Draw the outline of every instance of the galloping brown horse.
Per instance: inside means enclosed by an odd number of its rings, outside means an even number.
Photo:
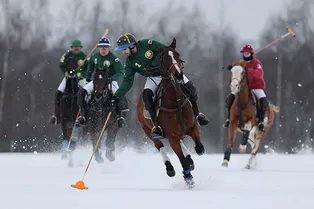
[[[170,46],[162,48],[157,46],[160,53],[161,65],[160,69],[162,78],[160,86],[158,88],[156,95],[157,119],[159,124],[163,130],[164,137],[168,139],[172,148],[178,157],[183,168],[183,177],[189,187],[193,187],[194,183],[191,172],[194,168],[194,164],[190,153],[181,140],[186,135],[191,136],[195,143],[195,150],[198,155],[202,155],[204,152],[204,147],[200,139],[199,132],[191,104],[188,98],[184,93],[183,78],[183,63],[178,52],[175,50],[176,46],[176,40],[174,38]],[[167,175],[172,178],[175,174],[175,171],[168,156],[167,155],[163,143],[158,139],[152,137],[151,132],[153,125],[150,119],[144,116],[144,104],[140,96],[137,107],[138,120],[147,136],[154,142],[155,146],[159,151],[166,167]]]
[[[255,157],[265,136],[272,124],[274,119],[274,112],[279,112],[279,107],[278,107],[270,103],[266,112],[264,120],[265,132],[259,130],[257,126],[256,118],[256,99],[249,86],[248,73],[244,60],[239,62],[233,62],[233,66],[230,71],[231,73],[231,81],[230,85],[231,89],[235,94],[235,100],[231,108],[230,113],[230,121],[228,131],[228,145],[224,154],[224,158],[222,166],[227,167],[234,144],[235,137],[237,131],[243,133],[242,143],[239,146],[239,152],[245,152],[246,150],[247,142],[249,142],[252,149],[250,158],[246,168],[250,169],[255,161]]]

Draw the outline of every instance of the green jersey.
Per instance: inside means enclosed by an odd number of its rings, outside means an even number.
[[[70,49],[69,51],[64,54],[63,55],[60,60],[59,66],[59,70],[65,75],[66,60],[72,57],[77,58],[78,60],[78,66],[81,66],[78,69],[78,77],[81,78],[85,77],[86,69],[87,71],[87,65],[88,67],[87,61],[82,65],[83,60],[85,59],[87,55],[83,52],[81,51],[78,53],[77,54],[72,52]]]
[[[106,64],[109,70],[108,75],[108,77],[114,81],[117,81],[119,84],[122,80],[124,75],[124,70],[122,65],[119,59],[114,53],[110,52],[105,56],[103,56],[98,52],[92,55],[89,60],[88,69],[86,75],[86,80],[89,81],[91,80],[91,77],[97,65],[99,70],[103,70]]]
[[[146,77],[152,76],[150,77],[161,76],[160,71],[157,69],[161,66],[159,52],[156,46],[166,47],[166,45],[155,40],[149,39],[144,39],[137,42],[136,47],[137,51],[135,54],[131,54],[126,60],[124,70],[125,68],[125,75],[122,83],[118,89],[115,94],[119,98],[123,96],[129,91],[133,84],[134,78],[135,73],[138,73]],[[149,68],[155,70],[150,71]]]

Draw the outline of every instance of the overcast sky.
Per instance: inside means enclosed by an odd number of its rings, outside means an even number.
[[[231,26],[236,33],[238,33],[240,38],[244,41],[258,39],[258,35],[263,29],[269,20],[268,17],[272,14],[280,13],[284,10],[284,6],[292,0],[129,0],[133,4],[141,4],[148,11],[153,11],[154,13],[164,7],[163,6],[171,1],[177,2],[178,6],[183,4],[187,8],[193,8],[193,4],[199,4],[205,13],[205,18],[211,23],[219,25],[220,8],[223,1],[224,9],[224,22],[227,26]],[[59,15],[61,10],[65,10],[64,5],[67,0],[53,0],[51,3],[51,12],[55,15]],[[104,0],[104,7],[111,7],[113,0]],[[84,6],[90,6],[94,0],[85,1]]]

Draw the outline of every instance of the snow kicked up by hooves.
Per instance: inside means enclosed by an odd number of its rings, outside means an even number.
[[[74,162],[74,167],[69,168],[66,161],[60,161],[60,154],[0,154],[1,179],[0,200],[1,208],[10,209],[73,209],[133,209],[153,209],[157,208],[170,209],[199,209],[203,208],[218,209],[243,209],[247,208],[262,209],[271,208],[282,209],[314,209],[312,198],[314,193],[314,155],[257,155],[257,168],[253,170],[245,170],[244,168],[249,158],[246,154],[241,155],[233,154],[228,168],[221,168],[223,154],[198,156],[194,154],[195,169],[192,173],[196,185],[193,190],[187,189],[182,176],[182,169],[176,156],[169,155],[176,170],[176,176],[170,179],[166,174],[165,167],[159,154],[140,154],[130,151],[126,151],[116,155],[116,161],[111,163],[106,160],[104,164],[98,164],[93,160],[84,181],[89,190],[77,190],[70,186],[82,178],[90,155],[89,153],[81,154],[82,165],[78,166],[78,162]]]

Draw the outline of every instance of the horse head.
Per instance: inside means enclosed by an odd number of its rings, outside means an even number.
[[[96,69],[93,80],[94,86],[94,95],[97,97],[103,96],[107,96],[108,95],[109,85],[108,71],[108,67],[105,65],[106,66],[102,69],[104,70],[99,70],[96,66]]]
[[[176,48],[176,40],[174,37],[172,42],[169,46],[165,47],[162,47],[156,46],[159,51],[160,55],[161,63],[161,69],[160,67],[161,73],[163,78],[170,78],[170,80],[175,81],[179,83],[183,83],[183,70],[182,72],[183,66],[183,62],[180,58],[180,54],[175,50]]]
[[[233,62],[230,70],[231,74],[231,80],[230,84],[231,92],[234,93],[234,94],[239,92],[243,86],[248,84],[248,75],[245,61],[243,60],[239,61],[241,62]]]
[[[66,77],[71,78],[75,78],[77,77],[76,72],[77,74],[78,63],[78,59],[74,57],[72,57],[68,58],[65,62],[65,65]]]

